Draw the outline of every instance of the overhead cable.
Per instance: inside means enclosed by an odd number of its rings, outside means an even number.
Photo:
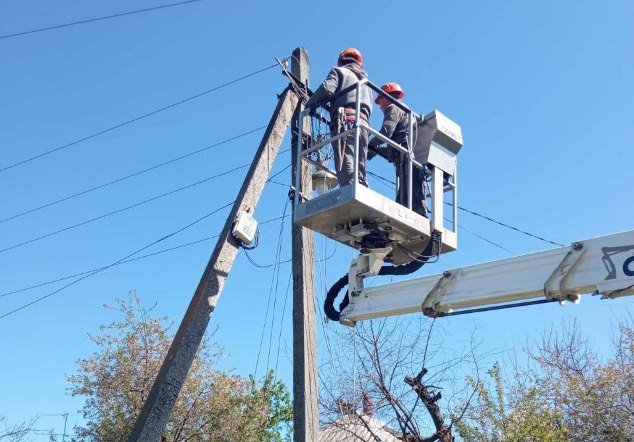
[[[292,259],[288,259],[280,261],[276,261],[271,264],[259,264],[253,260],[253,259],[249,254],[247,250],[245,248],[245,255],[247,259],[251,265],[257,268],[265,269],[266,268],[276,267],[280,265],[281,264],[289,263],[293,260]]]
[[[458,225],[458,228],[465,231],[470,234],[475,236],[480,239],[500,249],[510,253],[514,253],[511,250],[491,240],[490,240],[483,236],[466,228],[461,225]]]
[[[506,251],[512,253],[512,251],[505,247],[483,236],[464,227],[463,225],[459,224],[458,228],[467,232],[496,247]],[[395,182],[389,180],[375,173],[368,171],[368,175],[375,177],[380,183],[388,187],[392,190],[395,190]],[[445,221],[452,222],[450,219],[445,217]]]
[[[266,182],[273,182],[273,178],[274,178],[281,174],[289,168],[291,167],[291,164],[289,164],[282,169],[269,177]]]
[[[490,244],[507,252],[512,253],[514,253],[509,249],[479,234],[464,227],[462,226],[464,225],[459,224],[458,227],[459,229],[463,230],[468,233],[475,236],[480,239]],[[454,222],[453,221],[445,216],[444,220],[450,223]]]
[[[92,272],[99,269],[94,269],[77,273],[33,285],[7,292],[0,293],[0,297],[5,297],[14,294],[48,285]],[[200,243],[218,237],[219,235],[204,238],[152,253],[124,261],[118,264],[118,265],[127,263],[151,257],[157,255]],[[290,215],[283,215],[269,219],[268,219],[259,223],[259,226],[287,218]],[[267,268],[273,265],[267,265],[262,268]],[[326,259],[329,259],[333,256],[330,256]],[[254,265],[258,266],[255,262]]]
[[[393,190],[395,189],[396,183],[390,180],[385,178],[378,174],[374,173],[370,171],[365,172],[371,176],[375,178],[381,183],[389,188]]]
[[[251,164],[248,163],[220,173],[172,190],[119,209],[83,221],[34,238],[0,249],[0,254],[20,247],[32,243],[85,225],[111,216],[151,202],[190,188],[200,185],[214,179],[247,167]]]
[[[100,267],[69,275],[33,285],[10,291],[0,294],[0,297],[4,297],[52,284],[94,272],[100,270],[105,269],[105,267]],[[203,238],[183,244],[178,245],[170,248],[164,249],[151,253],[128,259],[117,263],[116,266],[125,264],[144,259],[161,254],[176,250],[207,241],[218,237],[220,235],[215,235],[209,237]]]
[[[266,308],[256,360],[254,373],[254,377],[257,376],[257,372],[259,364],[269,313],[271,306],[271,300],[273,296],[273,292],[275,287],[275,298],[273,304],[273,312],[271,322],[271,330],[270,334],[272,337],[273,329],[273,324],[275,316],[275,308],[277,300],[277,291],[279,284],[279,271],[280,267],[278,263],[279,261],[283,244],[284,218],[283,218],[286,214],[289,203],[288,198],[285,202],[282,214],[279,231],[274,262],[275,262],[267,301]],[[269,341],[269,348],[267,360],[267,367],[266,372],[268,374],[270,357],[271,344]],[[246,252],[248,260],[250,258]]]
[[[520,229],[507,224],[489,217],[480,213],[458,206],[458,209],[471,214],[477,216],[494,223],[518,232],[528,236],[553,245],[560,246],[565,246],[563,244],[546,239],[542,237]],[[453,207],[453,203],[445,202],[446,205]]]
[[[106,16],[102,16],[68,23],[33,29],[5,35],[1,35],[0,39],[4,39],[52,30],[84,24],[99,21],[111,19],[134,14],[138,14],[162,9],[194,3],[200,2],[204,0],[188,0],[179,2],[142,9],[130,11]]]
[[[280,272],[281,266],[278,264],[274,271],[275,289],[270,326],[266,368],[266,373],[269,373],[270,369],[270,359],[272,347],[274,326],[277,308],[278,292],[280,277]],[[284,220],[280,221],[280,229],[278,239],[278,244],[275,258],[275,262],[279,262],[281,256],[281,252],[283,244]],[[287,209],[290,202],[287,198],[282,215],[286,215]],[[273,279],[271,282],[271,289],[273,289]]]
[[[212,88],[186,98],[162,107],[107,128],[75,140],[60,146],[48,150],[36,155],[20,160],[16,162],[0,168],[0,172],[4,172],[8,170],[25,164],[88,140],[110,132],[175,107],[206,95],[228,86],[244,80],[248,78],[271,69],[277,66],[277,64],[273,64]]]
[[[459,210],[463,211],[482,218],[499,225],[529,236],[547,243],[559,246],[565,246],[563,244],[546,239],[542,237],[520,229],[499,221],[487,216],[460,206],[457,206]],[[378,179],[382,183],[389,186],[395,186],[395,182],[389,180],[377,174],[367,171],[368,174]],[[509,250],[473,232],[463,229],[477,236],[489,243],[507,251]],[[446,205],[453,207],[453,203],[445,202]]]
[[[286,260],[276,261],[270,264],[260,264],[254,261],[252,257],[248,253],[245,249],[245,254],[250,264],[257,268],[265,269],[277,266],[281,264],[286,264],[292,262],[292,258],[284,259]],[[335,255],[336,249],[334,249],[332,253],[328,256],[324,258],[320,259],[314,261],[315,263],[327,261]],[[2,297],[1,293],[0,297]]]
[[[93,187],[72,194],[56,200],[2,219],[0,219],[0,223],[15,219],[22,216],[44,209],[69,200],[92,192],[115,184],[176,162],[219,146],[262,130],[268,126],[265,125],[242,133],[211,145],[206,146],[163,162],[154,165],[149,167],[115,179]]]
[[[170,252],[218,238],[221,234],[217,234],[212,236],[207,237],[181,244],[168,248],[163,249],[150,253],[125,260],[118,263],[115,265],[117,266],[145,259],[162,254]],[[104,270],[104,267],[97,267],[89,270],[68,275],[33,285],[2,293],[0,293],[0,297],[4,297],[52,284],[80,276],[100,270]],[[260,226],[282,219],[282,217],[276,217],[260,222]],[[290,215],[285,215],[284,218],[288,217]],[[330,255],[327,259],[331,257]]]
[[[44,300],[83,280],[102,272],[123,262],[131,258],[141,252],[163,241],[176,235],[228,207],[234,204],[235,200],[228,203],[208,213],[188,224],[152,242],[119,259],[108,265],[100,268],[77,279],[65,285],[58,289],[20,306],[0,315],[0,319],[3,319],[20,311]]]
[[[281,343],[281,339],[286,311],[287,302],[289,295],[292,279],[292,272],[289,272],[289,275],[283,304],[279,329],[277,340],[277,346],[276,361],[274,373],[277,378],[278,371],[278,367],[280,356]]]

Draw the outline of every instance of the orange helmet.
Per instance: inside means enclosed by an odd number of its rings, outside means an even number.
[[[339,54],[338,61],[339,67],[347,62],[355,62],[362,66],[363,66],[363,61],[361,53],[357,49],[353,48],[347,48]]]
[[[394,82],[384,84],[380,89],[397,99],[401,99],[405,96],[404,92],[399,84]],[[374,102],[379,105],[379,99],[382,97],[379,95]]]

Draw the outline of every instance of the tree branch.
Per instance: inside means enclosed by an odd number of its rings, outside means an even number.
[[[445,424],[439,407],[437,401],[441,398],[441,394],[439,393],[432,394],[422,382],[422,378],[427,370],[423,369],[416,377],[410,376],[406,376],[404,381],[409,385],[422,401],[430,415],[436,429],[436,434],[427,438],[419,438],[418,441],[432,442],[434,440],[439,440],[442,442],[453,442],[451,428]]]

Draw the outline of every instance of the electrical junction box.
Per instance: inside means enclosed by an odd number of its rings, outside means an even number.
[[[455,176],[457,161],[456,156],[463,145],[463,141],[461,127],[437,110],[435,110],[419,120],[414,137],[416,141],[413,148],[413,152],[416,160],[422,164],[428,163],[439,168],[450,175]]]
[[[233,236],[239,240],[246,245],[250,245],[253,241],[257,232],[258,224],[256,220],[246,211],[241,211],[236,217],[233,228],[232,232]]]

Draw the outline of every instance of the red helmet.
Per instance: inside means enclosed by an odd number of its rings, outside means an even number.
[[[393,97],[397,99],[401,99],[405,96],[404,92],[399,84],[394,82],[384,84],[380,89],[387,93]],[[382,97],[379,95],[374,102],[379,105],[379,99]]]
[[[347,62],[355,62],[362,66],[363,66],[363,61],[361,53],[357,49],[353,48],[347,48],[339,54],[338,61],[339,67]]]

